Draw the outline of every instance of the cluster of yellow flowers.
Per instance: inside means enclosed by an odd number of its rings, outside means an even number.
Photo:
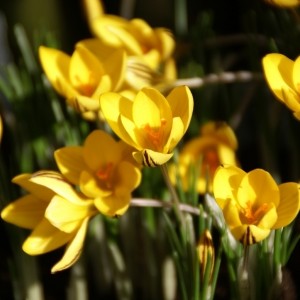
[[[64,245],[68,245],[62,258],[52,269],[52,273],[72,266],[79,257],[90,218],[99,213],[109,216],[123,215],[129,207],[132,193],[140,184],[142,166],[154,167],[166,164],[173,157],[173,151],[188,129],[193,113],[193,95],[187,86],[172,87],[177,76],[173,55],[175,42],[170,32],[162,28],[153,29],[145,21],[138,19],[129,20],[105,14],[101,6],[93,10],[94,1],[86,1],[90,27],[95,37],[78,42],[72,55],[68,55],[59,50],[41,46],[39,52],[42,67],[53,88],[66,99],[67,103],[78,111],[85,119],[105,121],[121,140],[117,141],[108,133],[102,130],[96,130],[90,133],[82,146],[69,146],[57,150],[54,156],[60,172],[45,171],[17,176],[12,180],[30,193],[6,206],[1,214],[3,219],[16,225],[33,230],[23,245],[23,251],[32,255],[45,253]],[[200,136],[186,143],[179,155],[178,164],[170,167],[171,180],[175,186],[178,176],[185,191],[189,188],[189,176],[191,165],[197,169],[196,189],[199,194],[212,193],[223,212],[225,220],[233,236],[247,246],[267,238],[271,230],[288,225],[297,216],[300,206],[299,184],[293,182],[278,185],[267,171],[256,169],[247,173],[240,169],[236,154],[238,143],[233,130],[223,122],[209,122],[202,127]],[[276,96],[291,109],[300,120],[300,97],[298,77],[299,59],[294,63],[280,54],[270,54],[263,59],[267,79]],[[205,253],[201,245],[200,252]]]

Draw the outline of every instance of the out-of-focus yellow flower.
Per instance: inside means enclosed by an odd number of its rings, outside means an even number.
[[[272,53],[265,56],[262,61],[265,77],[270,88],[276,97],[290,109],[298,120],[300,120],[300,56],[294,61],[281,54],[276,53]]]
[[[299,0],[266,0],[264,1],[272,5],[284,8],[293,8],[299,6],[300,2]]]
[[[197,250],[200,263],[200,268],[201,280],[203,280],[205,273],[208,272],[210,273],[210,278],[211,278],[213,271],[214,267],[215,253],[212,236],[209,230],[205,230],[201,235],[199,241],[197,245]],[[208,266],[208,264],[209,259],[210,260],[210,264]],[[207,267],[209,267],[209,270],[207,270]]]
[[[138,151],[133,153],[133,155],[137,162],[152,167],[164,164],[172,157],[174,148],[184,135],[189,125],[193,110],[193,97],[189,89],[184,86],[173,88],[168,97],[164,97],[158,90],[151,88],[144,88],[137,94],[133,101],[116,93],[109,93],[105,94],[100,97],[100,104],[103,115],[115,133],[124,141],[133,147]]]
[[[68,104],[83,114],[86,119],[94,119],[97,115],[99,108],[99,97],[102,93],[110,91],[117,91],[123,83],[124,77],[126,59],[125,52],[121,50],[115,50],[99,45],[97,55],[89,50],[87,44],[89,40],[77,42],[74,53],[70,56],[59,50],[40,46],[39,51],[40,60],[44,71],[51,84],[57,92],[66,98]]]
[[[237,165],[237,160],[235,151],[237,150],[238,144],[235,134],[231,127],[224,122],[209,122],[201,127],[199,136],[187,142],[183,147],[179,155],[178,165],[174,164],[170,166],[170,174],[173,184],[176,184],[176,175],[179,175],[184,190],[187,191],[191,185],[191,181],[196,183],[196,190],[201,194],[208,192],[212,192],[212,181],[215,171],[219,165],[224,164]],[[193,177],[196,175],[197,177],[194,181]]]
[[[161,90],[165,90],[169,89],[172,85],[177,76],[176,72],[176,68],[175,64],[173,60],[169,60],[158,70],[155,66],[151,66],[143,56],[130,56],[128,53],[124,52],[124,60],[122,60],[122,64],[124,61],[124,71],[122,85],[119,86],[118,91],[122,93],[130,91],[135,95],[137,91],[138,91],[144,87],[148,86],[157,88]],[[107,56],[117,50],[111,46],[105,44],[99,39],[95,38],[91,38],[83,41],[79,44],[87,50],[87,51],[92,53],[101,60],[103,56]],[[115,67],[114,70],[118,71],[117,67]]]
[[[222,166],[216,170],[213,183],[213,191],[216,201],[223,211],[225,220],[228,225],[231,232],[236,239],[246,245],[248,245],[259,242],[267,237],[272,229],[277,229],[286,226],[292,222],[299,212],[300,204],[299,184],[292,182],[285,183],[278,185],[276,183],[269,173],[261,169],[256,169],[247,173],[235,166]]]
[[[53,273],[67,268],[74,264],[79,257],[83,246],[89,219],[97,213],[97,209],[93,206],[93,201],[75,191],[71,185],[65,181],[59,173],[47,171],[43,171],[33,174],[22,174],[14,178],[13,182],[19,185],[30,193],[11,203],[2,210],[1,217],[6,221],[20,227],[33,230],[27,238],[22,247],[25,252],[31,255],[37,255],[46,253],[67,244],[65,252],[61,260],[55,264],[51,270]]]
[[[155,86],[159,83],[163,90],[167,86],[172,86],[172,82],[177,78],[177,72],[173,56],[175,45],[174,39],[170,31],[165,28],[153,28],[145,21],[141,19],[135,19],[129,20],[115,15],[105,14],[104,9],[102,5],[102,1],[92,0],[85,0],[84,5],[87,15],[88,24],[92,33],[96,37],[104,44],[115,49],[124,49],[128,56],[128,83],[135,88],[140,89],[146,86]]]
[[[139,169],[132,158],[128,145],[121,141],[117,142],[108,134],[101,130],[94,130],[86,139],[83,146],[64,147],[55,151],[55,158],[58,166],[63,175],[72,183],[78,186],[83,193],[88,197],[95,199],[95,205],[101,213],[110,216],[115,216],[124,214],[130,204],[131,192],[139,185],[141,178],[141,173]]]

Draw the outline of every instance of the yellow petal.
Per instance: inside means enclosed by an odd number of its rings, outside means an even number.
[[[230,229],[238,227],[242,225],[242,224],[239,213],[239,209],[234,200],[227,200],[224,205],[223,210],[224,217],[227,224]]]
[[[24,196],[6,206],[1,212],[1,218],[7,222],[11,223],[15,225],[23,228],[32,229],[37,226],[38,223],[43,219],[46,208],[48,203],[30,194],[25,196]]]
[[[181,118],[177,117],[173,118],[173,119],[171,131],[169,135],[168,141],[166,143],[164,147],[164,153],[173,151],[173,150],[182,138],[184,134],[184,125]]]
[[[107,197],[103,197],[95,199],[95,205],[100,212],[105,215],[113,217],[116,216],[124,214],[128,208],[130,203],[131,195],[130,193],[124,193],[120,194],[111,194],[113,195]]]
[[[266,206],[266,211],[257,225],[259,228],[268,229],[272,229],[278,218],[278,215],[277,210],[274,204],[275,203],[270,203],[269,203],[267,208]]]
[[[97,18],[102,16],[105,13],[104,10],[102,3],[102,1],[96,0],[83,0],[83,5],[87,19],[89,26],[91,26],[92,21]]]
[[[50,189],[62,197],[67,199],[72,202],[80,204],[82,203],[82,199],[80,198],[75,190],[72,186],[72,185],[67,182],[60,173],[55,172],[51,171],[39,171],[41,172],[37,172],[31,177],[30,181],[31,181],[35,183],[46,187]]]
[[[106,197],[112,194],[112,192],[111,188],[108,188],[105,184],[101,184],[101,183],[95,176],[95,175],[90,173],[86,171],[81,172],[80,181],[80,189],[84,195],[91,198],[100,197]]]
[[[276,223],[273,227],[273,229],[277,229],[286,226],[292,222],[295,219],[299,212],[300,207],[300,203],[299,184],[290,182],[286,183],[284,183],[279,185],[280,198],[280,202],[277,208],[277,210],[278,218]]]
[[[293,90],[289,89],[283,89],[282,92],[284,104],[290,109],[295,112],[299,112],[300,110],[300,98],[299,94],[298,94]]]
[[[85,218],[87,219],[84,219],[79,229],[76,234],[73,238],[69,243],[61,260],[54,265],[51,270],[51,274],[56,272],[61,271],[70,267],[79,259],[83,247],[88,225],[89,218]]]
[[[69,240],[73,238],[73,235],[63,232],[59,230],[50,223],[47,219],[43,219],[24,242],[22,247],[23,251],[30,255],[37,255],[46,253],[58,248],[66,244]]]
[[[224,207],[226,199],[236,199],[236,192],[243,178],[246,174],[244,171],[237,167],[228,165],[224,165],[217,168],[214,175],[213,184],[213,190],[214,196],[219,206],[222,208]]]
[[[105,17],[98,18],[94,20],[92,25],[93,27],[94,34],[105,43],[116,48],[124,48],[129,54],[134,55],[141,55],[143,52],[140,45],[134,36],[130,33],[128,31],[129,22],[123,18],[106,14]]]
[[[162,118],[166,120],[166,127],[167,125],[166,131],[170,130],[171,126],[170,121],[172,119],[172,115],[170,107],[164,96],[157,90],[153,88],[144,88],[139,92],[134,100],[132,111],[133,120],[138,128],[142,128],[146,124],[153,128],[161,126],[161,120]]]
[[[170,31],[165,29],[166,28],[155,28],[154,31],[157,37],[160,42],[160,46],[162,59],[163,61],[170,57],[174,50],[175,46],[175,42],[171,32]]]
[[[84,143],[83,152],[84,159],[86,164],[91,170],[96,171],[105,164],[110,163],[117,164],[121,159],[121,152],[118,143],[114,140],[112,136],[101,130],[95,130],[89,134]]]
[[[237,194],[237,200],[240,206],[244,208],[248,207],[249,203],[258,207],[266,203],[273,202],[276,208],[279,203],[280,199],[278,187],[276,183],[272,177],[269,173],[261,169],[256,169],[251,171],[245,175],[240,184]]]
[[[284,101],[283,97],[282,90],[290,90],[293,86],[292,74],[293,70],[294,62],[285,56],[281,54],[276,53],[272,53],[265,56],[262,61],[265,75],[267,82],[274,93],[281,101]]]
[[[141,173],[139,169],[132,164],[126,161],[122,161],[118,166],[117,171],[118,181],[118,185],[123,186],[121,187],[127,189],[128,192],[132,192],[131,191],[139,186],[141,179]]]
[[[172,158],[173,154],[174,153],[169,153],[167,154],[153,151],[153,150],[148,149],[144,149],[144,150],[137,152],[133,152],[133,156],[134,158],[139,164],[150,167],[154,167],[159,166],[164,164]]]
[[[69,77],[72,84],[80,94],[87,96],[91,96],[94,92],[100,80],[102,75],[105,73],[102,65],[100,61],[89,51],[85,47],[77,46],[71,58],[70,62],[70,66]]]
[[[64,147],[57,150],[54,153],[55,160],[58,167],[61,173],[72,183],[76,185],[80,184],[79,183],[79,179],[81,171],[86,167],[83,157],[82,151],[82,147],[76,146],[67,146],[69,147]]]
[[[172,111],[173,117],[179,117],[181,118],[184,125],[184,131],[185,133],[188,127],[192,116],[194,103],[193,98],[193,96],[191,92],[187,86],[180,86],[175,88],[174,88],[167,97],[167,100],[169,103]]]
[[[270,229],[263,229],[258,227],[254,225],[241,225],[243,226],[236,227],[231,229],[231,232],[235,239],[239,241],[245,245],[245,246],[254,244],[255,243],[259,242],[266,238],[267,238],[270,233]]]
[[[30,180],[33,175],[34,177],[34,174],[20,174],[13,178],[12,182],[17,184],[23,188],[27,191],[31,193],[38,198],[48,203],[54,195],[55,194],[52,190],[45,187],[37,184],[33,182]]]
[[[121,139],[130,144],[131,140],[126,131],[122,130],[119,125],[119,118],[120,114],[128,117],[128,119],[132,119],[131,113],[132,107],[133,102],[117,93],[104,93],[100,98],[100,104],[101,110],[106,120],[112,129]]]
[[[67,98],[70,98],[74,96],[78,93],[72,86],[69,80],[70,56],[62,52],[62,51],[41,46],[39,48],[39,57],[44,71],[47,77],[52,85],[58,93]]]
[[[45,212],[45,216],[52,225],[56,227],[60,230],[67,233],[71,233],[79,227],[84,218],[92,216],[94,212],[93,209],[93,200],[87,201],[82,201],[79,205],[79,203],[75,204],[59,196],[55,196],[51,201]]]

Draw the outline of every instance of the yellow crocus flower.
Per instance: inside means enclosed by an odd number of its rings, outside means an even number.
[[[261,169],[256,169],[247,173],[235,166],[222,166],[216,170],[213,182],[213,191],[216,201],[222,210],[224,215],[225,220],[234,238],[245,245],[250,245],[259,242],[267,237],[270,233],[272,229],[277,229],[286,226],[292,222],[299,212],[300,204],[299,183],[289,182],[277,185],[269,173]]]
[[[124,141],[133,147],[137,150],[133,155],[137,162],[147,166],[153,167],[166,163],[173,155],[172,151],[184,135],[189,125],[193,110],[193,97],[188,87],[184,86],[180,86],[173,89],[166,98],[157,90],[153,88],[144,88],[139,92],[133,100],[127,98],[117,93],[109,93],[103,94],[100,98],[100,104],[103,115],[114,132]]]
[[[72,183],[78,186],[83,193],[88,197],[94,199],[95,205],[100,212],[109,216],[116,216],[124,214],[129,206],[131,197],[131,192],[139,185],[141,178],[141,173],[139,168],[131,157],[132,148],[121,141],[116,141],[108,134],[101,130],[94,130],[86,139],[83,146],[71,146],[62,148],[55,151],[55,158],[58,166],[63,175]]]
[[[99,106],[99,97],[102,93],[110,91],[117,91],[123,82],[125,69],[125,52],[121,50],[112,51],[112,49],[104,46],[98,49],[97,55],[88,49],[87,45],[88,41],[83,40],[76,44],[74,52],[70,56],[59,50],[42,46],[39,49],[39,56],[44,71],[47,77],[54,88],[59,94],[66,98],[68,104],[83,114],[86,119],[95,119]]]
[[[215,171],[219,165],[226,164],[237,165],[236,151],[238,144],[235,134],[231,127],[224,122],[208,122],[201,127],[199,136],[187,141],[184,145],[179,154],[178,165],[172,164],[170,167],[170,174],[173,184],[176,184],[176,172],[180,177],[184,191],[189,189],[192,175],[191,171],[196,173],[196,189],[198,193],[203,194],[207,192],[212,192],[212,181]],[[190,169],[194,167],[194,170]]]
[[[71,185],[65,181],[59,173],[47,171],[42,171],[34,174],[22,174],[15,177],[12,181],[17,184],[29,192],[29,193],[6,206],[1,213],[1,217],[6,221],[20,227],[32,230],[31,234],[26,239],[22,247],[25,252],[30,255],[37,255],[46,253],[65,245],[67,246],[64,254],[60,261],[55,264],[51,271],[53,273],[67,268],[74,264],[78,259],[82,250],[89,219],[97,213],[92,200],[75,191]]]
[[[300,121],[300,56],[294,61],[281,54],[277,53],[272,53],[265,56],[262,61],[265,77],[270,88],[275,96],[291,110],[296,118]]]
[[[165,28],[152,28],[144,19],[135,18],[130,20],[114,15],[106,14],[102,2],[98,0],[83,0],[89,26],[92,33],[102,43],[107,46],[116,49],[123,49],[127,54],[129,58],[129,65],[131,76],[130,85],[134,85],[134,89],[138,84],[138,90],[144,87],[140,85],[150,80],[146,85],[155,86],[157,82],[163,81],[163,86],[168,85],[177,78],[177,72],[173,55],[175,47],[175,41],[171,32]]]

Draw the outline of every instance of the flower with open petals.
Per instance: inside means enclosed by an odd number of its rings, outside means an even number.
[[[185,133],[189,125],[193,110],[193,98],[189,89],[185,86],[181,86],[173,89],[166,98],[158,90],[151,88],[145,88],[138,92],[133,101],[116,93],[106,93],[100,97],[100,104],[103,115],[115,133],[124,141],[133,147],[137,150],[133,155],[137,162],[147,166],[153,167],[166,163],[173,155],[172,151]]]
[[[122,215],[130,205],[131,193],[139,184],[141,179],[141,173],[139,168],[130,154],[132,150],[128,145],[121,141],[116,141],[108,134],[101,130],[94,130],[86,139],[83,146],[71,146],[62,148],[55,151],[55,158],[58,166],[63,175],[72,183],[78,186],[87,197],[95,199],[95,205],[101,213],[110,216]]]
[[[226,164],[237,165],[236,151],[238,144],[235,134],[231,127],[224,122],[208,122],[201,127],[199,136],[192,139],[185,143],[179,154],[178,166],[174,164],[170,166],[170,174],[173,184],[176,184],[176,172],[179,176],[184,190],[187,191],[191,185],[191,182],[194,182],[194,177],[196,174],[196,189],[198,193],[203,194],[212,191],[212,181],[215,171],[219,165]]]
[[[248,245],[259,242],[267,237],[272,229],[277,229],[286,226],[292,222],[299,212],[300,204],[299,183],[289,182],[277,185],[269,173],[261,169],[256,169],[247,173],[235,166],[222,166],[216,170],[213,183],[213,191],[216,201],[223,211],[225,220],[231,232],[236,239],[246,245]]]
[[[281,54],[276,53],[272,53],[266,55],[262,60],[264,72],[267,82],[274,95],[290,109],[298,120],[300,120],[300,56],[294,61]]]
[[[30,193],[25,195],[11,203],[2,210],[1,217],[6,221],[20,227],[32,230],[31,234],[27,238],[23,244],[23,250],[30,255],[37,255],[46,253],[65,245],[67,245],[65,252],[61,260],[55,264],[51,270],[53,273],[67,268],[74,264],[79,257],[83,246],[89,219],[97,213],[92,200],[75,191],[71,185],[65,181],[59,173],[47,171],[43,171],[33,174],[22,174],[14,178],[13,182],[19,185]]]
[[[54,88],[59,94],[66,98],[68,104],[80,112],[86,119],[94,119],[97,115],[99,108],[99,97],[102,93],[110,91],[117,91],[123,83],[125,67],[125,52],[121,50],[113,50],[104,46],[98,49],[97,55],[89,50],[87,44],[89,42],[84,40],[77,43],[73,54],[70,56],[59,50],[42,46],[39,49],[39,56],[44,71],[47,77]]]

